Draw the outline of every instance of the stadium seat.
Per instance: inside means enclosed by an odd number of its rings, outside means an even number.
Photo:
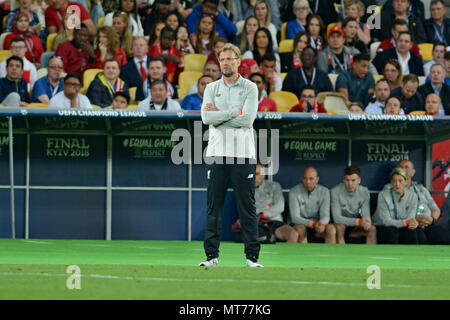
[[[384,77],[384,75],[380,74],[382,75],[373,75],[373,76],[375,83]]]
[[[417,111],[412,111],[408,114],[413,115],[425,115],[426,113],[426,111],[422,110],[415,110]]]
[[[81,94],[86,94],[89,86],[97,74],[97,73],[102,72],[103,72],[103,69],[88,69],[84,72],[83,77],[83,87],[80,91]]]
[[[46,68],[50,59],[50,58],[54,56],[54,51],[45,51],[41,56],[41,66],[44,68]]]
[[[338,76],[338,74],[335,74],[329,73],[328,76],[332,84],[333,88],[333,90],[337,90],[335,89],[336,85],[336,81]]]
[[[33,102],[33,103],[28,104],[27,107],[48,107],[48,104],[42,103],[37,103]]]
[[[370,46],[370,58],[372,61],[375,57],[377,53],[377,50],[379,46],[382,43],[379,41],[375,41],[377,42],[373,42]]]
[[[93,104],[92,103],[92,107],[95,109],[103,109],[103,108],[97,105]]]
[[[105,18],[106,17],[100,17],[97,22],[97,29],[101,28],[104,24]]]
[[[424,85],[426,81],[426,77],[424,76],[419,76],[418,78],[419,82],[419,86],[423,85],[423,83]]]
[[[47,69],[45,68],[39,68],[41,69],[37,70],[37,78],[39,79],[47,75]]]
[[[185,97],[190,86],[197,82],[200,77],[202,76],[202,72],[190,71],[184,71],[180,73],[179,78],[178,96],[180,101]]]
[[[286,40],[287,39],[286,34],[287,22],[283,22],[285,23],[282,23],[281,32],[281,37],[280,41]]]
[[[0,50],[4,50],[4,42],[7,35],[11,33],[12,32],[4,32],[6,33],[2,33],[0,36]]]
[[[9,50],[0,50],[0,62],[2,62],[6,60],[6,59],[12,55],[11,51]]]
[[[130,104],[134,104],[136,103],[135,99],[136,95],[137,87],[133,87],[129,88]]]
[[[136,110],[137,108],[137,104],[132,104],[128,105],[128,110]]]
[[[283,72],[285,73],[280,73],[278,74],[280,77],[283,82],[287,74],[287,72]]]
[[[269,94],[269,98],[273,99],[276,103],[278,112],[289,112],[292,107],[298,104],[299,101],[297,97],[294,93],[286,91],[280,91],[276,92],[272,92]]]
[[[46,51],[53,51],[53,45],[55,38],[57,34],[58,33],[51,33],[47,36],[46,47]]]
[[[288,39],[280,41],[279,48],[279,53],[282,53],[293,52],[293,44],[294,40],[290,39]]]
[[[327,110],[327,113],[330,114],[337,114],[337,112],[331,110]]]
[[[327,27],[327,33],[326,34],[328,35],[330,29],[336,26],[336,23],[329,23]]]
[[[431,43],[420,43],[422,44],[418,44],[418,46],[422,54],[422,58],[424,61],[429,61],[433,60],[432,53],[433,48],[433,44]]]
[[[323,104],[327,111],[330,111],[335,112],[338,114],[345,114],[349,113],[349,109],[348,108],[349,102],[342,93],[334,92],[321,92],[320,94],[319,92],[317,99],[318,103]]]
[[[184,71],[190,71],[203,72],[204,66],[206,62],[207,58],[207,56],[202,54],[187,54],[183,57],[184,67]]]

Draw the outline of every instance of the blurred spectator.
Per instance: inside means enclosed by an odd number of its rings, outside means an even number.
[[[315,15],[319,15],[322,19],[325,25],[327,25],[334,22],[337,22],[338,19],[336,11],[333,4],[333,1],[325,0],[307,0],[309,1],[309,5],[311,12],[311,14]]]
[[[94,37],[96,34],[96,28],[93,23],[89,14],[85,7],[81,4],[74,2],[70,2],[67,0],[53,0],[52,5],[47,8],[45,15],[46,27],[49,33],[57,33],[60,29],[62,20],[64,15],[69,12],[74,12],[80,13],[80,19],[81,23],[85,25],[87,29],[89,37]],[[79,11],[78,11],[71,6],[75,6],[79,8]]]
[[[167,71],[164,59],[159,57],[151,58],[148,68],[148,77],[142,85],[137,87],[136,96],[136,101],[143,101],[147,97],[151,96],[151,85],[154,81],[158,80],[162,80],[166,83],[165,87],[168,97],[172,99],[177,99],[178,95],[176,86],[169,82],[165,76]]]
[[[118,35],[112,27],[106,26],[98,29],[97,33],[96,44],[97,48],[94,52],[95,56],[95,68],[102,69],[104,64],[106,60],[113,59],[118,62],[120,67],[127,63],[126,53],[125,53],[124,49],[120,48],[120,40]]]
[[[422,0],[411,0],[411,4],[408,9],[408,12],[413,14],[413,15],[417,17],[423,22],[425,21],[425,8]],[[393,11],[393,0],[377,0],[377,4],[379,5],[383,5],[382,10],[382,14],[385,14]]]
[[[171,27],[167,26],[161,30],[161,41],[159,45],[154,45],[149,51],[149,56],[154,57],[160,57],[164,59],[166,66],[166,71],[167,79],[171,82],[177,83],[179,74],[184,68],[181,52],[176,49],[174,45],[175,43],[175,31]]]
[[[211,76],[207,75],[202,75],[204,76],[200,77],[197,83],[198,92],[184,97],[180,104],[182,109],[187,110],[201,110],[201,106],[203,101],[203,94],[207,84],[213,82],[213,78]]]
[[[307,17],[310,11],[309,4],[308,0],[295,0],[293,4],[293,11],[296,18],[287,22],[286,29],[286,39],[294,39],[296,35],[300,32],[305,31],[306,27]]]
[[[434,93],[431,93],[426,96],[425,105],[425,107],[426,115],[439,116],[439,110],[441,109],[442,105],[441,99],[440,96]]]
[[[349,100],[358,102],[362,105],[367,105],[371,95],[373,94],[375,86],[373,75],[369,72],[368,72],[370,60],[370,56],[366,54],[357,54],[353,60],[353,68],[340,73],[336,81],[336,91],[344,94],[345,97]]]
[[[342,29],[338,27],[332,27],[328,33],[328,46],[325,50],[320,51],[318,55],[317,66],[320,70],[326,73],[333,73],[337,74],[345,71],[352,68],[352,64],[353,56],[359,53],[357,49],[344,46],[345,39],[344,38],[344,33]]]
[[[279,91],[282,89],[282,80],[280,76],[275,72],[276,64],[276,56],[272,53],[266,53],[262,58],[261,66],[260,70],[263,75],[264,73],[265,79],[265,89],[267,96],[272,92]]]
[[[75,29],[76,31],[76,26],[80,24],[79,18],[77,14],[75,13],[70,12],[65,14],[62,21],[61,26],[54,39],[52,50],[52,51],[56,51],[56,49],[59,45],[60,44],[66,41],[72,41],[74,37]]]
[[[119,91],[115,93],[112,101],[112,109],[128,109],[128,105],[130,101],[130,98],[128,94],[122,91]]]
[[[266,97],[263,96],[263,92],[265,88],[265,84],[266,80],[264,75],[259,73],[253,73],[249,76],[249,80],[253,82],[257,85],[258,91],[258,102],[259,100],[258,108],[258,112],[275,112],[277,111],[277,107],[276,103],[273,99]]]
[[[258,65],[255,60],[251,59],[243,59],[245,60],[241,60],[241,63],[238,70],[238,73],[242,76],[247,79],[249,79],[249,76],[253,73],[259,73],[260,69]],[[267,96],[265,89],[263,89],[263,96]]]
[[[405,113],[408,114],[412,111],[424,110],[424,100],[421,93],[417,90],[419,85],[419,81],[416,75],[410,74],[403,78],[403,86],[392,90],[391,95],[395,96],[399,96],[402,100],[402,107]]]
[[[392,32],[392,37],[387,39],[383,40],[378,47],[377,51],[379,52],[396,48],[397,46],[398,37],[401,32],[405,32],[408,31],[408,25],[406,21],[402,19],[395,19],[392,25],[391,34]],[[418,58],[422,59],[422,55],[420,50],[416,43],[413,42],[412,45],[410,52],[415,54]]]
[[[307,84],[308,85],[303,86],[301,90],[300,96],[299,103],[291,108],[289,112],[302,112],[323,113],[327,113],[326,109],[323,105],[318,103],[317,98],[317,90],[315,86]]]
[[[207,56],[213,52],[213,46],[215,41],[216,35],[216,26],[215,21],[213,17],[209,15],[203,15],[198,21],[196,32],[191,33],[191,39],[195,53],[203,54]]]
[[[302,178],[302,183],[297,185],[290,190],[289,195],[289,211],[292,222],[299,236],[298,242],[303,243],[320,238],[324,239],[326,243],[336,243],[336,230],[333,224],[330,223],[330,194],[329,189],[319,184],[319,178],[316,168],[309,167],[304,170]]]
[[[122,78],[129,87],[141,87],[144,82],[147,78],[147,74],[148,66],[151,58],[147,56],[148,52],[148,46],[146,41],[144,37],[137,37],[133,39],[132,46],[132,59],[129,60],[128,63],[121,67],[121,72]]]
[[[37,80],[37,71],[35,65],[28,60],[25,56],[27,51],[27,47],[26,43],[24,39],[20,37],[16,37],[11,40],[10,46],[10,50],[13,56],[17,56],[22,59],[23,63],[23,71],[21,75],[22,79],[27,83],[28,92],[33,88],[34,84]],[[6,61],[0,62],[0,78],[6,77]]]
[[[148,44],[149,50],[154,46],[160,44],[160,37],[161,31],[166,25],[164,21],[157,21],[152,25],[152,29],[151,30]]]
[[[215,61],[219,65],[218,54],[222,48],[227,42],[226,39],[218,37],[219,38],[216,38],[213,44],[213,50],[209,55],[207,59],[207,61],[211,61],[209,60]]]
[[[361,185],[360,168],[353,166],[349,166],[344,171],[343,182],[331,189],[330,194],[330,203],[332,216],[336,230],[337,243],[342,244],[346,244],[346,238],[354,238],[365,237],[366,244],[376,244],[377,239],[376,234],[376,229],[371,223],[370,200],[370,196],[368,188]]]
[[[362,42],[364,45],[368,45],[371,41],[370,29],[367,24],[360,21],[360,17],[364,16],[365,12],[365,6],[363,2],[359,0],[344,0],[344,18],[352,18],[356,19],[357,24],[356,29],[356,33],[358,40]],[[362,50],[359,51],[363,52]]]
[[[302,31],[297,34],[294,39],[293,47],[295,48],[293,52],[279,53],[281,64],[281,72],[289,72],[290,70],[298,68],[302,66],[301,58],[301,54],[303,50],[306,46],[310,46],[310,38],[306,32]]]
[[[272,224],[271,228],[278,240],[294,243],[298,242],[298,234],[291,226],[283,221],[283,214],[285,207],[285,202],[281,185],[277,182],[265,179],[264,167],[259,163],[256,165],[255,184],[255,205],[257,214],[266,214],[270,219]]]
[[[398,87],[402,85],[402,81],[403,77],[401,67],[398,61],[393,59],[390,59],[384,63],[383,70],[382,74],[387,81],[390,89],[391,91]]]
[[[398,96],[391,96],[386,100],[385,109],[385,114],[397,115],[404,114],[406,114],[405,113],[402,107],[402,99]]]
[[[254,16],[257,18],[259,25],[260,28],[265,28],[270,31],[271,36],[272,38],[273,48],[275,51],[278,47],[277,34],[277,29],[274,24],[273,25],[270,21],[271,13],[270,7],[267,1],[263,0],[256,0],[254,8]]]
[[[252,15],[245,19],[245,20],[242,32],[235,39],[235,44],[240,48],[241,52],[244,52],[249,50],[252,51],[254,46],[254,35],[256,31],[259,27],[258,24],[258,20]]]
[[[119,38],[120,43],[119,47],[125,51],[127,57],[132,57],[132,47],[133,37],[130,30],[129,23],[129,16],[125,13],[121,12],[117,12],[113,14],[113,21],[112,26]]]
[[[98,26],[98,23],[99,19],[105,16],[105,13],[103,9],[103,0],[91,0],[91,8],[90,13],[91,19],[93,22],[94,26]]]
[[[68,41],[61,43],[55,51],[55,55],[61,57],[63,61],[64,68],[65,73],[78,73],[82,75],[86,69],[95,68],[96,58],[92,44],[89,42],[89,38],[87,26],[86,27],[82,22],[80,28],[74,34],[74,38],[72,41]]]
[[[430,4],[430,10],[431,18],[426,20],[425,25],[426,32],[428,40],[427,41],[431,43],[443,42],[446,46],[450,46],[450,19],[445,16],[446,12],[445,4],[443,0],[433,0]]]
[[[407,184],[409,177],[406,171],[400,168],[395,168],[390,174],[392,188],[384,189],[378,194],[377,207],[372,219],[373,223],[377,227],[378,243],[383,244],[419,244],[418,223],[416,219],[417,208],[418,206],[417,195],[411,190],[407,188]]]
[[[119,0],[119,7],[117,11],[126,13],[128,17],[129,21],[129,26],[132,36],[144,36],[144,30],[141,23],[140,17],[138,13],[138,6],[136,0]],[[105,17],[103,26],[113,26],[113,22],[114,12],[109,12]]]
[[[349,105],[349,109],[350,113],[355,114],[364,114],[365,112],[363,108],[359,103],[355,102],[354,102]]]
[[[180,25],[176,31],[176,46],[175,44],[176,49],[180,51],[182,55],[183,56],[187,54],[191,54],[195,53],[192,44],[190,40],[190,36],[187,27],[183,25]]]
[[[23,80],[22,76],[23,68],[23,61],[21,57],[15,56],[10,56],[6,61],[6,77],[0,78],[0,101],[3,106],[13,107],[26,106],[30,101],[30,97],[27,88],[27,83]]]
[[[259,28],[255,33],[254,46],[253,50],[246,51],[243,55],[242,59],[252,59],[256,61],[260,67],[262,62],[262,57],[267,53],[273,53],[276,58],[276,73],[280,73],[281,71],[280,58],[278,54],[273,51],[273,45],[271,36],[269,30],[265,28]]]
[[[378,80],[375,86],[375,101],[371,103],[368,104],[364,111],[365,113],[370,114],[384,114],[385,112],[385,104],[386,100],[390,95],[391,92],[388,83],[386,79],[382,78],[382,79]]]
[[[179,15],[174,12],[172,12],[167,16],[165,21],[167,26],[171,27],[172,29],[172,30],[176,31],[180,25],[182,25],[185,23],[181,23],[179,19]]]
[[[446,75],[446,71],[445,67],[441,64],[436,64],[431,67],[430,74],[430,82],[426,83],[419,87],[419,92],[425,97],[429,95],[430,93],[434,93],[439,95],[443,104],[439,110],[439,115],[450,115],[450,86],[446,85],[444,82]]]
[[[22,11],[20,11],[15,14],[14,18],[14,22],[12,32],[5,37],[4,44],[4,49],[9,50],[11,41],[13,38],[20,37],[25,40],[27,50],[25,56],[29,61],[33,63],[39,68],[41,60],[41,56],[44,51],[41,41],[38,36],[30,32],[30,22],[28,14]]]
[[[444,65],[445,61],[444,56],[445,58],[446,46],[444,43],[440,42],[433,44],[433,50],[432,52],[433,60],[432,60],[428,62],[424,65],[424,73],[426,77],[428,77],[430,72],[431,67],[435,64],[439,63]]]
[[[250,16],[254,15],[254,7],[256,1],[252,0],[231,0],[231,10],[233,14],[233,21],[237,23],[237,22],[242,21],[246,19]],[[280,30],[282,22],[281,19],[279,5],[279,1],[275,0],[266,0],[269,5],[271,14],[270,17],[270,22],[275,26],[277,30]],[[241,52],[245,52],[242,49]]]
[[[197,28],[198,21],[202,15],[209,15],[214,17],[217,32],[219,36],[228,40],[231,41],[237,32],[237,28],[234,23],[227,18],[223,13],[217,11],[218,3],[219,0],[204,0],[203,2],[199,3],[195,6],[193,10],[187,17],[185,21],[189,31],[192,34],[196,32]]]
[[[307,21],[306,30],[310,37],[310,43],[313,48],[318,52],[325,48],[327,46],[326,35],[326,27],[321,17],[317,15],[310,15]]]
[[[444,64],[446,68],[447,72],[447,74],[445,80],[445,84],[449,86],[450,86],[450,51],[447,51],[444,56],[445,64]]]
[[[177,11],[171,9],[171,0],[155,0],[150,14],[147,14],[144,19],[143,24],[144,35],[151,35],[151,32],[154,28],[154,24],[158,22],[165,22],[169,14],[174,13],[178,15],[181,22],[182,18]]]
[[[344,45],[348,47],[353,47],[357,49],[359,51],[366,54],[370,52],[369,51],[367,47],[364,43],[365,42],[360,41],[357,34],[358,26],[356,18],[348,17],[344,19],[342,24],[342,28],[344,32],[345,41]]]
[[[111,59],[107,59],[104,63],[103,72],[98,73],[88,87],[87,96],[92,104],[97,105],[103,108],[109,107],[112,103],[113,97],[116,92],[124,92],[129,95],[129,90],[127,85],[120,77],[120,66],[117,60]]]
[[[302,67],[290,71],[286,76],[283,82],[282,91],[288,91],[293,92],[300,100],[301,94],[301,90],[305,85],[310,84],[316,87],[318,92],[330,91],[334,91],[332,84],[329,78],[327,73],[322,71],[318,68],[315,67],[316,57],[316,51],[311,47],[307,47],[303,49],[301,57]]]
[[[204,67],[203,71],[203,75],[207,75],[211,77],[214,81],[218,80],[221,76],[221,73],[219,65],[215,61],[209,60],[211,61],[207,61]],[[190,86],[187,92],[187,95],[194,94],[198,92],[197,82]]]
[[[411,34],[411,41],[418,44],[423,43],[427,41],[425,30],[421,19],[409,11],[409,8],[411,4],[409,0],[392,0],[393,13],[386,12],[381,15],[381,24],[382,28],[376,32],[377,36],[380,40],[384,40],[392,37],[391,31],[392,27],[392,24],[395,19],[402,19],[408,22],[408,27],[409,31]]]
[[[410,52],[412,45],[411,38],[411,34],[408,32],[400,32],[397,42],[397,47],[394,49],[386,50],[378,53],[372,63],[377,68],[378,72],[382,72],[382,68],[385,62],[391,59],[398,60],[402,68],[402,73],[404,76],[411,73],[420,76],[424,75],[422,59],[418,58],[415,54],[411,54]]]
[[[148,111],[152,110],[163,111],[178,111],[182,110],[178,102],[170,98],[168,93],[167,82],[163,80],[156,80],[151,83],[151,92],[145,100],[141,101],[138,105],[137,109],[141,111]]]
[[[68,73],[64,79],[63,90],[54,96],[50,99],[48,107],[51,108],[61,108],[65,109],[76,108],[91,109],[93,108],[88,98],[84,95],[80,94],[80,91],[83,85],[81,76],[77,73]]]
[[[51,98],[63,90],[63,79],[65,76],[62,58],[54,56],[49,59],[47,67],[47,76],[42,77],[36,81],[33,89],[32,96],[32,101],[35,102],[48,104]]]

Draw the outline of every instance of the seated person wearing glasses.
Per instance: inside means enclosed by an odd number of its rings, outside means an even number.
[[[43,103],[48,104],[51,98],[63,90],[63,79],[65,75],[63,68],[63,62],[61,58],[54,55],[48,62],[47,71],[47,75],[37,80],[34,86],[32,94],[32,102]]]
[[[59,108],[66,109],[75,108],[92,109],[92,106],[89,100],[86,96],[79,93],[82,87],[82,79],[78,73],[69,73],[64,79],[63,87],[63,91],[57,94],[50,100],[49,104],[49,108]]]
[[[324,113],[328,113],[325,107],[317,102],[317,90],[315,86],[308,84],[303,87],[300,92],[301,98],[300,96],[299,104],[294,106],[290,110],[290,112],[301,112]]]

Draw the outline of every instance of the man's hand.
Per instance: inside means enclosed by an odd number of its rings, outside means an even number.
[[[433,218],[432,217],[424,216],[417,216],[416,219],[420,228],[424,228],[432,224],[433,220]]]
[[[324,232],[325,230],[325,226],[324,222],[320,221],[317,221],[314,226],[314,228],[317,234],[318,232],[319,234]]]
[[[204,108],[205,111],[218,111],[218,110],[213,104],[209,103],[207,103]]]
[[[360,225],[365,231],[369,231],[371,226],[371,223],[369,219],[367,218],[362,218],[360,222]]]
[[[412,219],[407,220],[407,228],[411,230],[415,230],[418,226],[419,225],[416,219],[414,218],[410,218]]]

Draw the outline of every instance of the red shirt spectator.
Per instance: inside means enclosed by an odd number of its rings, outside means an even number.
[[[60,30],[61,22],[63,18],[67,11],[79,13],[80,21],[86,24],[91,35],[95,34],[95,27],[88,12],[82,4],[66,1],[68,0],[53,0],[53,5],[48,7],[45,12],[45,21],[47,30],[51,33],[57,32]],[[76,8],[72,6],[78,7]]]
[[[127,56],[125,51],[121,48],[117,48],[113,58],[119,63],[120,67],[121,67],[127,63]],[[94,68],[103,69],[105,61],[100,58],[101,55],[100,50],[96,49],[94,52],[95,56],[95,63]]]
[[[321,104],[317,103],[313,106],[308,105],[308,110],[303,111],[303,109],[302,105],[304,101],[305,100],[300,100],[298,105],[295,106],[291,108],[289,112],[306,112],[323,113],[327,113],[327,111],[325,107]]]
[[[259,101],[258,108],[258,112],[277,112],[277,108],[276,103],[273,99],[266,97],[261,97],[263,98]]]

